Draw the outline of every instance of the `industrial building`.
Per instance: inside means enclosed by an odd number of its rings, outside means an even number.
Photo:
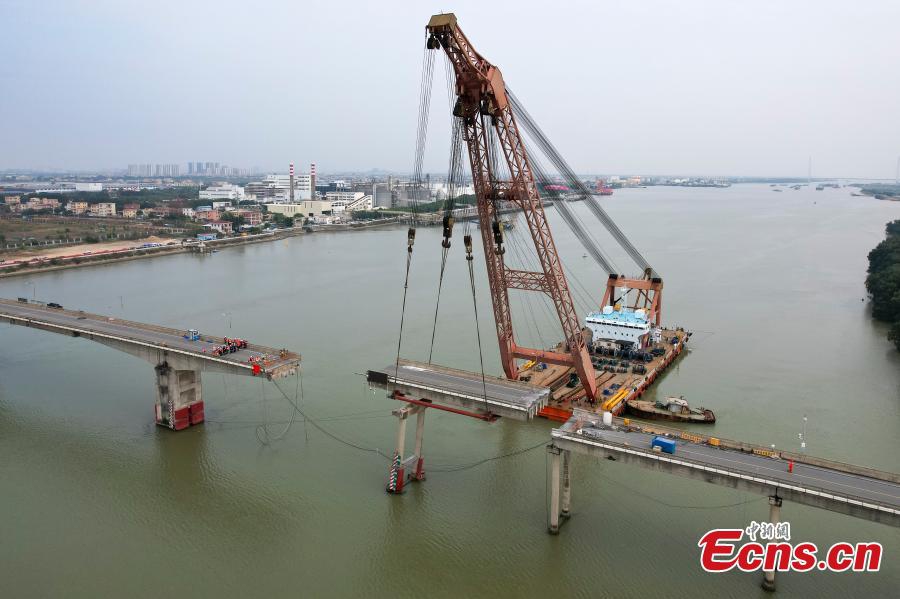
[[[382,208],[391,208],[393,205],[393,194],[391,188],[391,181],[389,177],[388,183],[373,183],[372,186],[371,192],[373,199],[373,207]]]
[[[371,210],[373,207],[373,200],[372,196],[356,191],[330,191],[325,194],[326,200],[331,202],[331,209],[333,214],[345,211],[364,210]]]
[[[268,174],[260,181],[248,183],[245,188],[246,193],[255,197],[258,201],[287,202],[312,199],[312,190],[314,175],[314,165],[312,165],[310,174]],[[293,176],[293,195],[291,191],[291,182]]]
[[[325,200],[309,200],[293,203],[278,203],[266,204],[267,211],[273,214],[281,214],[288,217],[309,217],[320,216],[326,213],[330,213],[332,209],[332,203]]]
[[[245,189],[237,185],[229,184],[210,185],[205,189],[200,190],[199,195],[199,199],[204,200],[224,200],[231,201],[235,200],[239,201],[245,199]]]

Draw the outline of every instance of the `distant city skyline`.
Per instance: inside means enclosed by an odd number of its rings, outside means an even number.
[[[0,176],[7,176],[13,173],[33,175],[39,177],[102,177],[112,178],[121,177],[135,177],[153,179],[184,179],[193,177],[230,179],[259,177],[269,174],[288,174],[290,165],[268,169],[258,167],[244,168],[219,165],[228,172],[217,171],[203,172],[183,170],[182,164],[160,163],[138,163],[121,167],[94,169],[12,169],[0,167]],[[584,172],[575,174],[587,178],[641,177],[651,180],[670,180],[679,178],[733,180],[788,180],[807,181],[807,174],[781,175],[757,174],[733,175],[713,175],[706,173],[658,173],[638,171],[634,172]],[[319,173],[329,179],[352,176],[368,178],[384,178],[390,176],[408,179],[414,176],[409,170],[390,170],[375,168],[362,169],[341,169],[327,170],[319,169]],[[811,176],[812,181],[829,180],[866,181],[895,181],[897,177],[856,177],[839,175],[824,174]],[[448,173],[440,171],[425,171],[422,176],[428,176],[435,182],[444,182]],[[310,170],[297,168],[297,172],[308,176]],[[158,173],[158,169],[169,167],[168,174]],[[462,177],[468,181],[472,177],[466,171]]]
[[[900,19],[900,4],[884,0],[854,4],[832,1],[734,3],[684,2],[603,3],[559,2],[549,11],[545,3],[418,2],[396,3],[375,10],[363,2],[230,4],[201,0],[158,0],[152,12],[111,0],[6,1],[0,3],[3,23],[0,108],[5,142],[0,149],[0,169],[110,170],[148,162],[147,157],[160,156],[160,163],[185,165],[209,155],[224,164],[280,169],[288,156],[300,165],[316,161],[327,171],[408,171],[412,169],[425,24],[432,13],[453,9],[476,48],[503,71],[505,79],[577,172],[721,176],[806,176],[808,156],[813,156],[813,176],[894,179],[900,146],[900,77],[894,27]],[[436,63],[426,170],[444,172],[449,154],[449,115],[442,57]],[[217,32],[238,30],[249,43],[224,43]]]

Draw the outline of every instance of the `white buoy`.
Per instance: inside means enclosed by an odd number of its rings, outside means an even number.
[[[613,421],[613,416],[612,412],[606,411],[605,410],[602,414],[602,420],[603,424],[607,426],[611,426]]]

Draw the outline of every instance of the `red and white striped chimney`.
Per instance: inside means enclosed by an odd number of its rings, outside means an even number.
[[[310,185],[311,199],[316,199],[316,167],[315,163],[311,163],[310,168]]]

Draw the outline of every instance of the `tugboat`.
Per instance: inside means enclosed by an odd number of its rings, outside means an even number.
[[[691,408],[686,400],[682,397],[668,397],[664,400],[658,400],[654,402],[642,400],[630,400],[626,402],[626,409],[628,413],[640,418],[655,420],[665,420],[681,422],[702,423],[714,424],[717,419],[711,410],[703,408]]]

